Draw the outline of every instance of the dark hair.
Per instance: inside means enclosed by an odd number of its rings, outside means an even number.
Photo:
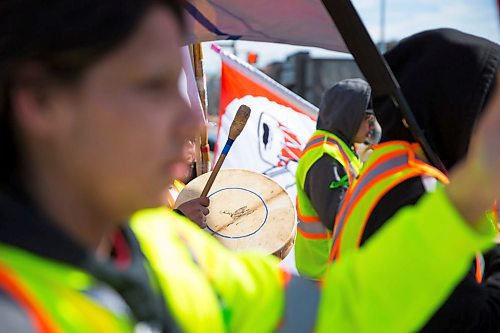
[[[1,0],[0,5],[0,183],[2,187],[19,169],[19,157],[12,124],[12,113],[9,95],[14,86],[31,82],[19,82],[17,75],[19,68],[28,63],[33,63],[41,67],[45,78],[55,83],[68,84],[75,83],[87,67],[115,48],[129,36],[150,7],[155,4],[164,5],[173,12],[181,28],[184,24],[182,7],[177,0],[73,0]]]

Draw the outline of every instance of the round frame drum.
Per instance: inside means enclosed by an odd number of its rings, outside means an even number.
[[[210,212],[207,216],[207,230],[229,249],[236,251],[250,249],[259,249],[283,259],[290,251],[294,243],[296,228],[296,212],[292,201],[287,193],[280,185],[270,178],[261,174],[252,171],[237,169],[221,169],[208,195],[210,199]],[[209,173],[199,176],[187,184],[179,195],[175,204],[176,209],[182,203],[199,197],[210,175]]]

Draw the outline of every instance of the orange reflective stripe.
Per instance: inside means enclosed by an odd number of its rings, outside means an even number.
[[[409,153],[409,158],[408,163],[409,167],[417,168],[421,170],[423,175],[424,174],[433,177],[437,179],[442,183],[446,185],[450,184],[449,183],[449,180],[447,176],[443,173],[437,169],[424,162],[417,159],[414,150],[410,150]]]
[[[406,154],[406,150],[399,150],[384,155],[379,158],[380,159],[375,160],[373,164],[369,166],[365,171],[364,169],[361,175],[358,179],[358,183],[361,183],[369,174],[374,169],[383,163],[387,162],[397,157],[403,156]],[[347,202],[353,194],[356,187],[355,186],[351,186],[348,190],[345,201]]]
[[[483,269],[482,260],[480,256],[480,254],[476,254],[475,263],[475,277],[478,284],[482,283],[483,277]]]
[[[320,221],[320,220],[319,216],[309,216],[303,215],[300,208],[301,206],[299,202],[299,196],[297,196],[296,199],[296,208],[297,216],[299,220],[305,223],[311,222],[312,223]]]
[[[358,203],[361,199],[375,184],[393,174],[406,170],[409,167],[405,166],[401,166],[395,169],[392,169],[378,175],[372,180],[368,186],[363,187],[363,188],[359,195],[356,196],[352,202],[349,209],[346,214],[345,221],[348,221],[350,217]],[[393,181],[391,184],[378,194],[372,205],[368,208],[367,215],[368,217],[371,213],[380,199],[395,186],[401,182],[405,180],[416,176],[421,173],[415,171],[410,173],[403,178],[399,178]],[[342,228],[338,237],[338,241],[334,240],[335,244],[334,248],[330,254],[330,262],[334,259],[338,260],[340,257],[340,253],[337,253],[340,247],[342,240],[343,232],[346,228]],[[359,247],[368,219],[366,219],[362,224],[361,231],[358,237],[357,246]]]
[[[327,234],[329,233],[321,233],[323,234],[315,233],[311,233],[304,231],[300,228],[298,226],[297,231],[305,238],[310,239],[321,240],[328,239],[331,237]]]
[[[280,276],[282,280],[283,286],[286,288],[291,280],[292,278],[292,276],[290,272],[282,270],[280,270]]]
[[[349,207],[354,205],[349,204],[352,202],[351,197],[356,193],[355,191],[360,187],[356,184],[363,183],[368,176],[370,176],[371,172],[376,168],[382,164],[398,157],[406,155],[406,150],[398,150],[382,156],[376,160],[375,160],[373,164],[367,168],[367,170],[363,172],[355,185],[348,188],[344,201],[339,210],[336,216],[335,226],[334,233],[334,242],[337,237],[337,233],[339,233],[343,227],[342,223],[338,223],[341,219],[345,221],[346,219],[341,217],[345,216],[346,211]]]
[[[0,287],[14,299],[27,313],[36,331],[40,333],[57,333],[62,332],[51,319],[44,309],[29,293],[23,285],[21,281],[17,278],[15,273],[6,266],[0,263]]]
[[[322,140],[321,142],[317,142],[310,145],[306,147],[302,153],[302,155],[311,150],[315,148],[324,144],[324,143]]]
[[[182,182],[178,180],[174,180],[173,185],[173,186],[178,193],[180,193],[182,191],[185,186],[186,185]]]
[[[349,185],[353,183],[355,177],[352,173],[352,172],[349,161],[342,149],[342,148],[338,147],[341,152],[341,156],[343,160],[341,165],[345,165],[345,171],[348,177]]]
[[[168,208],[173,208],[175,205],[175,201],[172,194],[171,195],[170,188],[167,192],[167,202]]]
[[[325,135],[323,134],[319,134],[312,136],[309,141],[313,141],[317,139],[324,139]]]
[[[366,203],[367,207],[363,207],[363,213],[355,218],[363,220],[355,222],[354,229],[350,229],[349,236],[350,242],[347,246],[354,246],[358,249],[363,235],[370,216],[374,208],[384,195],[400,183],[408,179],[421,175],[428,175],[433,177],[446,184],[448,183],[448,178],[443,173],[422,161],[418,159],[414,150],[419,147],[408,143],[402,144],[405,148],[397,149],[398,143],[393,143],[380,145],[379,144],[378,149],[389,147],[396,149],[392,151],[378,156],[374,155],[375,158],[363,173],[355,184],[349,188],[344,201],[337,215],[333,237],[333,245],[330,254],[330,261],[339,259],[341,250],[343,248],[342,243],[346,229],[353,226],[347,226],[349,220],[353,219],[352,214],[369,192],[372,191],[370,201]],[[378,189],[378,193],[373,192],[373,188],[380,185],[384,180],[386,183],[382,189]]]
[[[437,179],[444,184],[449,184],[449,180],[447,175],[430,165],[417,159],[415,151],[420,153],[425,154],[421,148],[420,144],[416,143],[410,143],[403,141],[390,141],[383,143],[374,146],[374,149],[383,148],[389,147],[395,145],[400,145],[404,146],[408,148],[408,150],[400,150],[406,152],[410,154],[409,165],[420,168],[424,170],[426,175],[433,177]]]
[[[421,173],[417,172],[412,172],[407,174],[404,178],[397,179],[393,182],[385,189],[379,193],[376,197],[372,206],[371,205],[368,212],[368,216],[370,216],[376,205],[382,198],[387,193],[398,184],[405,180],[421,175]],[[363,223],[358,239],[357,244],[358,248],[360,246],[362,237],[368,221],[368,219],[366,219]],[[404,169],[403,167],[402,170]]]
[[[379,167],[380,165],[384,163],[402,156],[408,155],[408,150],[404,149],[400,149],[389,153],[385,154],[374,160],[372,164],[365,170],[363,172],[359,178],[357,184],[363,183],[366,179],[371,174],[374,169]],[[351,186],[348,190],[344,202],[348,202],[351,201],[351,198],[358,186]],[[349,205],[342,205],[338,214],[337,215],[337,219],[343,215],[345,210]],[[389,144],[385,143],[378,146],[379,147],[387,146]],[[405,146],[411,146],[406,143]]]
[[[167,194],[167,208],[173,208],[175,205],[176,200],[178,196],[185,186],[186,185],[182,182],[178,180],[174,180],[170,188],[168,189]]]
[[[367,174],[379,165],[383,163],[393,159],[397,157],[406,155],[407,154],[407,150],[401,149],[402,150],[397,150],[383,155],[377,159],[365,170],[363,170],[363,172],[359,179],[360,182],[362,178],[366,177]]]
[[[299,210],[297,210],[297,213],[298,219],[304,223],[315,223],[320,221],[319,217],[317,216],[304,216],[300,214]]]
[[[393,141],[389,141],[375,145],[374,148],[374,149],[378,149],[396,146],[403,146],[409,149],[415,149],[419,147],[419,144],[412,144],[406,141],[395,140]]]
[[[296,209],[298,222],[297,225],[297,230],[301,236],[307,239],[328,239],[329,237],[326,229],[320,220],[319,216],[307,216],[302,214],[300,206],[299,197],[298,195],[296,198]]]
[[[350,183],[352,183],[357,175],[360,167],[359,163],[356,158],[356,156],[342,140],[333,134],[323,131],[315,132],[308,141],[302,155],[304,157],[299,164],[297,172],[297,188],[296,207],[298,222],[297,229],[301,237],[311,239],[331,239],[332,233],[321,222],[320,218],[305,193],[303,188],[308,169],[324,154],[333,157],[344,169]]]
[[[303,152],[303,155],[310,150],[325,144],[337,147],[338,151],[339,150],[342,161],[340,161],[345,170],[348,177],[349,183],[351,184],[355,177],[352,172],[350,165],[350,160],[347,153],[342,146],[342,144],[336,139],[327,135],[319,134],[311,137],[306,146]]]
[[[305,223],[301,221],[300,220],[297,226],[297,230],[302,233],[300,234],[306,238],[322,239],[327,238],[328,238],[328,232],[327,230],[322,223],[323,222]]]
[[[325,141],[326,136],[322,134],[318,134],[310,138],[305,147],[302,153],[302,155],[306,152],[310,150],[315,147],[322,145]]]

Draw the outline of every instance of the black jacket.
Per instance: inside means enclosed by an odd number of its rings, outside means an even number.
[[[425,32],[409,37],[385,55],[387,61],[399,82],[403,92],[419,124],[423,129],[427,138],[447,168],[450,169],[465,156],[474,126],[481,114],[489,97],[494,89],[496,73],[499,67],[500,52],[498,44],[450,29],[440,29]],[[497,247],[486,256],[486,271],[484,283],[480,285],[475,281],[473,268],[424,328],[423,332],[500,332],[500,249]],[[370,216],[362,240],[363,245],[385,222],[403,206],[415,204],[426,191],[420,177],[410,179],[397,186],[383,197]],[[399,140],[414,141],[408,130],[403,124],[401,115],[387,99],[379,98],[374,101],[374,111],[383,130],[382,141]]]

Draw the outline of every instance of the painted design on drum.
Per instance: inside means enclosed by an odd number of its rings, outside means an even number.
[[[236,220],[237,219],[243,216],[248,215],[254,212],[256,210],[253,210],[247,209],[247,206],[243,206],[232,213],[229,211],[225,210],[220,212],[221,214],[225,214],[230,215],[230,217]]]
[[[295,174],[296,166],[302,153],[302,148],[305,144],[291,129],[284,125],[277,119],[264,110],[259,116],[257,133],[259,141],[259,153],[261,160],[270,166],[262,171],[263,174],[273,178],[283,174],[287,174],[283,179],[288,181],[282,184],[286,189],[295,186]]]
[[[253,195],[259,199],[262,203],[265,210],[262,223],[257,227],[257,229],[249,233],[243,235],[239,235],[231,236],[222,234],[221,231],[226,229],[230,226],[234,224],[238,224],[239,220],[243,217],[251,215],[256,209],[248,209],[248,205],[245,205],[237,209],[232,212],[228,210],[224,210],[219,212],[222,214],[228,215],[233,221],[217,230],[213,230],[210,226],[207,226],[207,229],[211,232],[216,235],[224,238],[235,239],[248,237],[253,235],[257,233],[266,223],[268,218],[269,210],[267,204],[261,196],[255,192],[244,188],[236,187],[226,187],[218,190],[212,193],[208,197],[210,198],[215,195],[223,191],[230,190],[238,190],[247,192]]]

